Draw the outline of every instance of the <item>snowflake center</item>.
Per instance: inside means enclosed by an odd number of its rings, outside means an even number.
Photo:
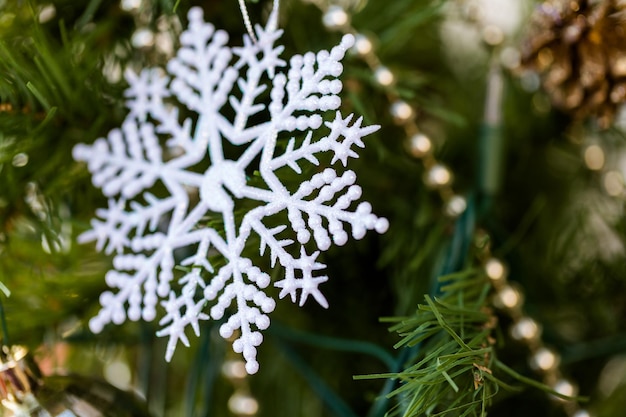
[[[210,210],[217,212],[232,211],[234,207],[234,202],[230,195],[226,190],[227,188],[236,198],[241,198],[243,189],[246,185],[246,177],[243,168],[239,167],[236,161],[225,160],[211,166],[206,172],[203,177],[199,192],[201,200]]]

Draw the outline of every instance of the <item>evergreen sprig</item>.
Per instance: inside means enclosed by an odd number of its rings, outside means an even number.
[[[488,409],[501,388],[515,393],[521,391],[523,386],[534,388],[567,401],[587,401],[587,397],[569,397],[534,379],[521,374],[497,358],[496,332],[498,328],[498,318],[490,305],[490,297],[492,286],[482,270],[467,269],[440,277],[441,293],[438,297],[425,296],[425,302],[419,305],[413,316],[388,318],[383,321],[395,323],[390,329],[403,337],[394,347],[398,349],[411,349],[416,353],[409,360],[405,369],[399,372],[355,377],[357,379],[388,378],[401,381],[400,387],[391,392],[388,397],[398,397],[398,403],[387,415],[409,417],[486,417]],[[517,381],[521,386],[510,385],[504,379]]]
[[[488,306],[488,296],[491,286],[484,274],[479,270],[469,269],[441,277],[441,294],[437,297],[425,296],[425,302],[419,305],[414,315],[402,318],[391,318],[386,320],[397,323],[390,328],[403,338],[394,347],[399,348],[414,348],[417,353],[411,360],[411,364],[399,373],[383,374],[361,378],[381,377],[401,380],[401,386],[388,395],[401,397],[398,405],[389,415],[416,416],[485,416],[487,407],[500,388],[515,389],[494,376],[495,353],[493,333],[497,323],[497,318]]]

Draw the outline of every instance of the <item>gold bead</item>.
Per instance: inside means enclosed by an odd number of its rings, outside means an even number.
[[[538,339],[541,333],[541,329],[539,325],[532,319],[528,317],[522,317],[519,321],[512,325],[510,329],[510,333],[513,339],[520,341],[529,341]]]
[[[222,366],[222,373],[225,377],[229,379],[234,380],[244,379],[248,375],[245,367],[245,362],[238,360],[229,360],[224,362]]]
[[[467,206],[467,200],[463,197],[458,195],[454,195],[446,202],[445,207],[445,212],[448,216],[453,218],[457,217],[462,214],[466,210]]]
[[[422,133],[418,133],[411,137],[408,141],[408,149],[411,155],[417,158],[421,158],[431,153],[433,147],[433,143],[429,137]]]
[[[433,166],[426,172],[424,180],[425,183],[429,188],[436,189],[446,186],[452,183],[453,178],[451,173],[448,168],[441,164],[437,164]]]
[[[353,49],[359,56],[364,56],[372,52],[373,49],[373,45],[370,39],[366,36],[362,34],[355,34],[355,43]]]
[[[347,25],[349,21],[349,17],[345,10],[341,7],[336,5],[331,5],[326,12],[323,17],[323,23],[328,29],[332,29],[334,30],[339,29]]]
[[[253,397],[245,393],[239,392],[235,392],[230,398],[228,402],[228,406],[231,412],[236,415],[245,416],[254,416],[258,412],[259,406],[258,401]]]
[[[414,111],[412,107],[406,102],[401,100],[398,100],[391,104],[390,111],[391,114],[394,118],[397,123],[404,123],[411,119],[414,115]]]
[[[518,307],[523,304],[523,296],[519,290],[510,285],[504,285],[495,295],[493,301],[494,305],[498,308],[503,309],[513,309]]]
[[[557,393],[570,397],[576,396],[578,390],[576,386],[571,382],[563,378],[556,381],[552,387]],[[554,398],[561,401],[564,401],[564,399],[555,396]]]
[[[498,259],[494,258],[490,258],[484,265],[485,272],[489,278],[493,281],[499,281],[505,279],[507,275],[507,269],[503,262]]]
[[[383,66],[378,66],[374,71],[374,77],[377,83],[385,87],[392,85],[395,79],[393,74],[387,67]]]
[[[605,155],[603,149],[599,146],[594,144],[587,147],[584,151],[584,160],[586,165],[588,169],[595,171],[599,171],[604,167],[605,161]]]
[[[536,351],[530,359],[529,364],[534,370],[547,372],[555,369],[559,366],[560,362],[560,357],[556,353],[549,349],[545,347],[541,347]]]
[[[623,195],[625,188],[624,178],[622,174],[618,171],[608,171],[604,176],[603,180],[603,184],[606,191],[610,196],[617,197]]]

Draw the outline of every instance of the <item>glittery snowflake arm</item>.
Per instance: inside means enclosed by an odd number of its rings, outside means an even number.
[[[110,196],[121,194],[124,198],[132,198],[144,189],[152,186],[159,176],[157,168],[163,164],[161,150],[151,125],[144,124],[140,126],[133,120],[126,120],[121,129],[115,129],[111,131],[106,139],[100,138],[92,146],[78,145],[73,150],[74,159],[88,162],[88,168],[93,173],[92,181],[95,186],[102,188],[104,194]]]
[[[232,55],[231,50],[227,47],[228,37],[226,33],[220,30],[216,31],[213,25],[204,22],[202,18],[202,12],[198,7],[189,12],[189,27],[180,37],[181,47],[176,55],[167,65],[168,72],[174,76],[170,89],[181,103],[199,114],[217,112],[227,100],[227,96],[238,76],[238,72],[233,68],[228,66]]]
[[[318,129],[322,123],[321,113],[339,108],[341,101],[338,95],[342,88],[342,83],[337,77],[342,73],[343,69],[341,62],[346,52],[354,43],[354,37],[346,34],[339,45],[335,46],[330,52],[323,50],[315,54],[311,52],[301,55],[295,55],[290,59],[288,74],[278,74],[274,80],[269,109],[272,119],[278,122],[275,127],[277,131],[303,131],[307,129]]]
[[[276,28],[277,13],[273,12],[265,28],[256,27],[257,43],[244,36],[243,47],[229,48],[227,34],[204,22],[199,7],[189,11],[189,27],[181,34],[179,52],[167,65],[167,72],[155,68],[125,74],[130,86],[125,94],[129,113],[121,128],[89,145],[78,145],[74,150],[75,159],[86,162],[95,183],[109,199],[109,208],[98,210],[91,229],[80,236],[81,242],[96,241],[96,249],[115,254],[112,269],[105,275],[109,289],[100,298],[102,309],[90,322],[91,331],[98,332],[109,322],[120,324],[127,319],[155,320],[159,301],[164,310],[158,335],[168,337],[166,360],[170,360],[178,343],[188,345],[188,327],[198,336],[201,320],[223,320],[219,333],[225,338],[236,337],[232,347],[243,354],[249,374],[257,371],[256,351],[263,339],[261,332],[270,325],[269,313],[275,309],[275,301],[266,293],[272,279],[243,254],[253,233],[259,236],[261,257],[268,252],[273,266],[280,267],[285,275],[273,285],[280,289],[280,298],[288,296],[302,305],[310,296],[325,308],[329,306],[319,287],[329,279],[317,257],[333,244],[344,245],[350,235],[360,240],[367,230],[386,231],[387,221],[374,215],[368,202],[358,202],[362,194],[352,170],[340,172],[364,145],[363,137],[377,130],[379,126],[362,126],[362,119],[340,114],[341,61],[355,40],[349,34],[332,50],[293,56],[288,64],[279,57],[284,47],[275,44],[283,32]],[[281,181],[281,173],[286,167],[304,176],[304,164],[319,165],[319,155],[330,154],[333,166],[304,178],[298,186],[289,188]],[[235,207],[239,199],[256,200],[257,206],[236,220]],[[246,170],[258,169],[265,186],[257,187],[248,182]],[[229,160],[221,147],[226,140],[241,151],[237,159]],[[221,255],[226,263],[215,271],[208,259],[210,253]],[[224,227],[219,231],[205,224],[207,216],[222,218]],[[196,115],[182,120],[176,101]],[[158,181],[161,185],[157,197],[148,192]],[[173,274],[177,263],[188,269],[184,274]],[[178,260],[174,254],[186,253],[186,259]],[[286,148],[276,146],[286,139]],[[281,215],[284,223],[275,226]],[[232,121],[223,114],[234,114]]]
[[[348,236],[341,223],[350,223],[353,237],[361,239],[369,228],[383,233],[388,227],[386,219],[380,219],[371,213],[371,206],[367,203],[361,204],[356,212],[347,211],[352,202],[361,197],[361,189],[355,184],[356,176],[351,170],[338,177],[336,171],[330,168],[302,183],[299,189],[291,195],[277,178],[276,171],[286,165],[298,173],[302,172],[297,162],[301,159],[318,166],[317,153],[330,151],[334,153],[332,164],[340,160],[345,167],[349,157],[358,157],[352,146],[364,147],[362,137],[378,130],[378,126],[361,127],[361,118],[351,125],[352,114],[344,119],[338,111],[334,121],[324,123],[331,133],[317,141],[312,141],[312,130],[308,131],[302,144],[296,149],[296,140],[292,136],[283,155],[275,157],[274,153],[278,132],[319,128],[322,120],[319,114],[336,108],[341,104],[338,94],[341,90],[341,82],[333,77],[340,75],[342,68],[340,61],[353,43],[352,36],[345,36],[340,45],[331,50],[292,58],[287,76],[279,74],[275,77],[270,110],[276,123],[273,130],[259,137],[264,146],[261,157],[260,172],[272,192],[268,193],[261,190],[248,187],[241,191],[242,196],[270,203],[262,209],[250,212],[247,216],[255,232],[261,236],[262,247],[269,246],[273,261],[278,258],[286,271],[285,279],[275,284],[282,289],[280,298],[288,294],[295,302],[297,290],[301,291],[301,305],[311,293],[321,305],[327,306],[326,300],[316,287],[328,277],[313,277],[312,271],[322,269],[323,265],[312,262],[303,249],[301,259],[292,258],[283,248],[291,241],[276,240],[275,234],[263,228],[260,220],[267,215],[287,208],[289,221],[301,245],[310,240],[312,230],[317,247],[321,250],[327,250],[331,244],[330,234],[336,244],[342,245],[347,242]],[[244,221],[239,237],[248,236]],[[301,278],[295,279],[295,269],[300,269]],[[308,228],[303,217],[304,213],[308,219]],[[325,227],[322,218],[327,222]]]
[[[239,144],[249,141],[252,137],[256,137],[259,126],[253,126],[249,132],[245,132],[250,117],[265,109],[265,104],[255,103],[259,96],[266,90],[267,86],[261,83],[261,77],[266,74],[271,79],[275,78],[276,69],[286,65],[285,61],[279,58],[280,53],[284,50],[284,46],[275,46],[275,42],[279,39],[284,31],[275,29],[276,12],[273,12],[268,22],[267,28],[256,26],[257,42],[252,42],[248,36],[244,36],[244,46],[239,48],[233,48],[233,53],[239,57],[235,65],[236,69],[246,68],[246,76],[239,79],[237,85],[241,94],[241,99],[231,94],[229,101],[236,113],[232,128],[229,132],[226,124],[227,131],[226,135],[232,143]]]

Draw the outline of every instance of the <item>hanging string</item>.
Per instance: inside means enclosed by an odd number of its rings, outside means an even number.
[[[257,39],[253,31],[252,25],[249,16],[246,5],[245,4],[245,0],[238,0],[239,4],[239,8],[240,8],[246,29],[248,33],[252,40],[256,43]]]
[[[246,29],[250,37],[256,44],[258,41],[254,32],[252,25],[246,5],[244,0],[238,0],[239,6],[244,22]],[[271,15],[277,14],[279,7],[279,0],[273,0],[273,7]]]

